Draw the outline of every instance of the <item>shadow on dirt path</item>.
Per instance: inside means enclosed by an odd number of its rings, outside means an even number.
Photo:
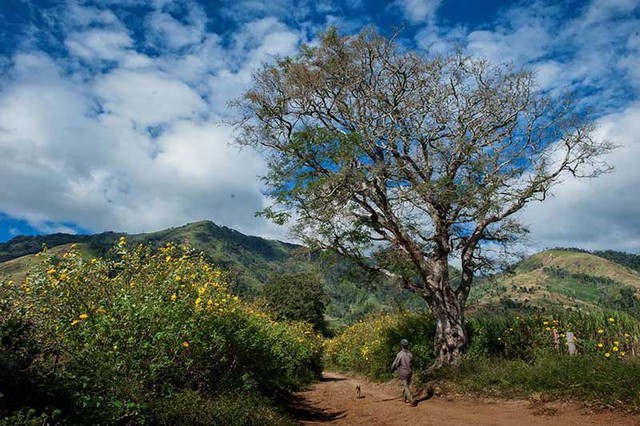
[[[288,402],[287,411],[291,417],[300,422],[304,422],[321,423],[334,421],[346,416],[345,410],[341,411],[331,411],[316,407],[309,401],[303,397],[299,396],[295,396]]]

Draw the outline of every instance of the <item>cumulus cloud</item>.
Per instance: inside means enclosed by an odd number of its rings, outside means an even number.
[[[394,4],[402,13],[404,17],[412,23],[417,23],[434,20],[436,12],[441,3],[441,0],[396,0]]]
[[[574,246],[590,249],[615,249],[640,253],[640,229],[637,224],[640,213],[640,169],[637,162],[640,157],[640,141],[636,138],[640,131],[640,104],[634,104],[617,113],[606,115],[599,120],[598,138],[613,140],[621,146],[607,157],[608,163],[615,166],[614,172],[592,180],[582,180],[568,179],[554,189],[554,196],[544,202],[531,204],[524,212],[522,218],[524,222],[529,224],[532,232],[532,243],[540,248],[559,246]]]
[[[72,33],[68,36],[66,41],[66,45],[74,55],[83,59],[90,60],[98,59],[101,60],[121,60],[123,54],[132,44],[131,38],[125,33],[108,30],[97,29],[81,32]]]
[[[242,28],[234,36],[229,54],[220,47],[220,36],[204,33],[204,18],[194,11],[181,22],[165,13],[162,4],[150,15],[146,25],[161,53],[152,55],[138,49],[125,25],[112,13],[87,13],[98,9],[71,4],[64,24],[67,28],[62,45],[67,56],[61,57],[36,49],[18,52],[10,58],[7,77],[0,88],[0,179],[0,210],[11,217],[24,220],[43,232],[72,231],[70,224],[93,231],[118,230],[133,232],[151,231],[207,218],[247,233],[283,238],[286,231],[253,216],[267,203],[256,176],[264,172],[264,161],[253,151],[241,151],[231,145],[233,129],[220,124],[228,100],[242,91],[249,82],[252,69],[275,55],[293,54],[301,36],[276,19],[261,20]],[[72,65],[81,60],[82,66]]]
[[[121,115],[128,118],[137,125],[145,127],[156,125],[182,118],[194,117],[206,111],[206,104],[199,94],[184,83],[170,77],[159,71],[135,71],[118,69],[99,78],[95,84],[95,93],[98,97],[106,113]]]
[[[161,47],[166,47],[173,50],[177,50],[200,43],[205,36],[205,27],[207,19],[206,15],[198,6],[191,6],[186,21],[178,20],[168,13],[161,11],[156,11],[149,15],[147,22],[150,39]]]

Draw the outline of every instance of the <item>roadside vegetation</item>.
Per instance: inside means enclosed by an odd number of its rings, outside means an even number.
[[[637,391],[637,384],[640,380],[640,321],[628,315],[617,313],[573,313],[513,315],[507,317],[487,316],[468,319],[469,344],[460,367],[456,369],[442,369],[433,376],[427,376],[426,371],[435,358],[432,344],[435,331],[434,319],[427,313],[403,312],[395,314],[375,315],[356,323],[335,339],[325,342],[326,363],[333,368],[363,374],[372,379],[383,381],[394,377],[388,371],[389,365],[399,347],[400,338],[407,338],[416,357],[415,378],[424,386],[437,383],[446,390],[492,396],[579,400],[594,407],[607,408],[613,407],[636,413],[640,412],[640,395]],[[574,332],[578,355],[571,356],[567,352],[566,333]]]
[[[157,251],[141,246],[130,249],[123,237],[107,257],[84,260],[75,247],[55,261],[45,253],[39,256],[43,263],[21,283],[3,282],[0,309],[0,412],[0,424],[241,424],[273,424],[287,421],[278,407],[278,400],[313,380],[321,370],[321,340],[310,324],[299,322],[280,322],[229,292],[224,272],[208,263],[201,255],[186,248],[170,244]]]

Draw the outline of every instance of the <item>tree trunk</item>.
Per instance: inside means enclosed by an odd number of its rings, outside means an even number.
[[[462,351],[467,342],[467,336],[464,321],[464,316],[463,307],[459,302],[453,290],[447,283],[445,286],[436,290],[428,301],[432,312],[436,321],[435,346],[436,358],[434,365],[428,370],[432,371],[444,367],[458,366],[462,356]]]

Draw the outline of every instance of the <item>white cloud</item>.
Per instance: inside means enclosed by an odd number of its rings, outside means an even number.
[[[291,30],[274,17],[261,19],[245,24],[240,32],[234,37],[233,44],[227,52],[228,56],[226,60],[230,62],[228,68],[220,68],[208,78],[209,95],[213,102],[212,109],[221,116],[229,115],[227,104],[241,95],[251,82],[251,74],[264,64],[278,56],[282,57],[295,54],[301,41],[302,35]]]
[[[414,23],[418,23],[428,21],[433,21],[437,10],[441,4],[441,0],[395,0],[394,5],[399,8],[405,18]]]
[[[180,118],[193,117],[206,112],[206,104],[198,94],[187,85],[158,71],[135,71],[118,69],[98,79],[95,86],[95,91],[103,105],[106,112],[127,117],[136,124],[144,127],[157,125]]]
[[[72,33],[67,36],[66,45],[72,54],[86,60],[109,60],[113,61],[122,59],[126,52],[132,45],[132,41],[128,34],[110,30],[95,29],[86,31]]]
[[[74,6],[70,9],[77,15],[66,20],[70,29],[64,42],[70,56],[62,61],[40,51],[15,54],[7,64],[7,77],[0,85],[0,176],[0,210],[11,217],[25,220],[43,232],[71,230],[60,223],[71,223],[91,231],[120,230],[132,232],[150,231],[208,218],[246,233],[283,238],[287,231],[253,215],[267,203],[256,176],[264,172],[264,163],[258,154],[233,148],[231,129],[216,123],[226,112],[226,101],[238,95],[249,83],[252,70],[275,55],[294,53],[301,36],[273,18],[259,20],[238,30],[225,50],[218,35],[203,33],[204,23],[193,18],[184,25],[160,13],[151,18],[148,27],[166,48],[156,57],[137,51],[130,34],[113,14],[90,15],[87,8]],[[113,62],[105,70],[101,69],[100,60]],[[93,63],[91,71],[75,62]]]
[[[162,47],[167,47],[173,50],[177,50],[200,43],[205,35],[205,27],[207,19],[203,11],[197,7],[194,6],[190,8],[189,15],[186,22],[177,20],[168,13],[160,11],[156,11],[150,14],[147,19],[147,23],[149,30],[148,34],[152,40],[156,42]]]
[[[614,172],[592,180],[582,180],[568,179],[554,190],[554,196],[541,203],[533,203],[524,211],[523,220],[531,226],[533,244],[540,248],[559,246],[575,246],[588,249],[616,249],[640,253],[640,229],[637,224],[640,213],[640,169],[637,162],[640,157],[640,141],[636,138],[640,131],[640,104],[628,106],[624,111],[602,117],[599,122],[598,138],[606,138],[623,145],[608,156],[607,161],[616,167]]]

